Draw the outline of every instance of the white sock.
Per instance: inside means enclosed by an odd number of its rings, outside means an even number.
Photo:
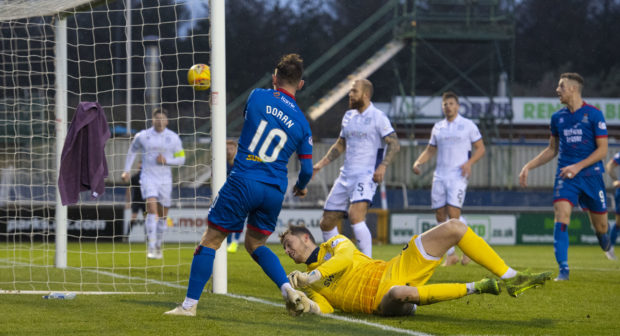
[[[191,308],[198,303],[198,300],[193,299],[186,297],[183,303],[182,304],[183,309],[185,309],[187,310]]]
[[[517,275],[517,271],[509,267],[509,268],[505,273],[505,274],[501,276],[501,279],[508,279],[513,277]]]
[[[167,222],[166,218],[159,218],[157,222],[156,239],[156,246],[157,248],[161,248],[163,240],[163,235],[167,228]]]
[[[467,293],[467,295],[476,293],[475,292],[475,283],[473,282],[469,282],[471,283],[466,283]]]
[[[280,287],[282,295],[285,300],[288,298],[288,292],[287,294],[286,289],[293,289],[289,282],[286,282]]]
[[[147,240],[148,242],[149,248],[155,248],[156,239],[157,235],[157,215],[155,214],[147,214],[145,223],[147,236]]]
[[[453,246],[445,253],[449,256],[450,256],[455,254],[455,247]]]
[[[360,251],[369,257],[372,257],[372,237],[370,232],[365,221],[364,221],[351,225]]]
[[[328,231],[322,231],[323,238],[325,242],[332,238],[333,237],[339,234],[337,225],[336,227],[335,225],[334,228]]]

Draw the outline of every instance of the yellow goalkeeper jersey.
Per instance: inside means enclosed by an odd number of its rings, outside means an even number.
[[[372,259],[361,253],[349,239],[342,235],[338,235],[319,245],[318,251],[309,258],[308,272],[316,269],[321,273],[322,279],[312,284],[307,291],[310,298],[318,303],[323,313],[331,313],[335,307],[347,312],[357,312],[372,313],[375,306],[375,297],[384,272],[386,268],[386,262]]]

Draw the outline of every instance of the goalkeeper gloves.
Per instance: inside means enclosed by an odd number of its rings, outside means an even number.
[[[291,284],[293,288],[302,288],[307,286],[315,282],[321,280],[322,276],[320,272],[316,270],[314,270],[309,273],[305,272],[296,271],[291,272],[288,276],[288,279]]]
[[[298,316],[304,313],[318,314],[322,313],[317,303],[308,298],[305,293],[295,289],[294,294],[289,292],[290,297],[294,295],[296,300],[287,300],[286,304],[286,308],[290,316]]]

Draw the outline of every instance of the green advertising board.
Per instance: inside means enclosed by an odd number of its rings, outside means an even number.
[[[544,213],[520,214],[516,216],[517,224],[517,244],[553,244],[554,214],[551,212]],[[599,244],[588,218],[587,213],[579,211],[574,211],[571,216],[571,221],[568,228],[569,238],[570,245],[581,244]],[[615,224],[614,218],[610,218],[610,226]]]

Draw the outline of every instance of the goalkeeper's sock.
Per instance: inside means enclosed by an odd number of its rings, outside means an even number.
[[[351,226],[357,241],[358,247],[360,251],[369,257],[372,257],[372,237],[367,225],[365,221],[362,221]]]
[[[215,254],[215,250],[201,245],[199,245],[195,250],[190,272],[190,275],[187,292],[186,296],[191,299],[199,300],[203,290],[212,273]]]
[[[286,274],[277,256],[267,247],[263,245],[258,247],[252,254],[252,258],[260,265],[266,275],[280,288],[281,288],[283,284],[289,282]]]
[[[569,241],[569,237],[566,224],[560,222],[556,222],[554,226],[554,252],[556,260],[558,264],[562,268],[567,268],[568,266],[567,260]]]
[[[419,305],[426,305],[438,302],[450,300],[460,298],[467,295],[467,288],[466,284],[434,284],[430,285],[426,285],[417,287],[419,295]]]
[[[155,246],[157,235],[157,215],[155,214],[147,214],[145,223],[146,229],[147,239],[149,248],[153,249]]]
[[[333,237],[339,234],[337,225],[336,227],[335,225],[334,228],[328,231],[322,231],[323,238],[325,242],[332,238]]]
[[[490,271],[497,276],[501,276],[505,274],[509,268],[504,261],[482,238],[477,235],[468,227],[466,232],[458,243],[458,247],[469,257],[477,263]]]

